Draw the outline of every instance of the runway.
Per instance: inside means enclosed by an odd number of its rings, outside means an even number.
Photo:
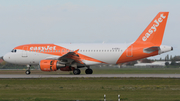
[[[123,77],[128,78],[134,77],[143,78],[141,77],[145,78],[149,78],[151,77],[158,78],[180,78],[180,74],[100,74],[84,75],[71,75],[55,74],[57,75],[51,74],[46,75],[42,74],[38,74],[40,75],[36,74],[27,75],[25,74],[0,74],[0,78],[59,78],[63,77],[68,78],[96,78],[107,77],[111,78],[112,77],[121,77],[125,78]]]

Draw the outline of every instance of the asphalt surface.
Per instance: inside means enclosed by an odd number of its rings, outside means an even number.
[[[42,74],[32,74],[28,75],[24,74],[0,74],[0,78],[62,78],[60,77],[75,78],[73,77],[78,78],[78,77],[80,78],[84,77],[84,78],[88,77],[88,78],[90,77],[94,78],[105,77],[123,77],[127,78],[134,77],[139,77],[139,78],[143,77],[147,78],[151,77],[158,78],[180,78],[180,74],[99,74],[83,75],[69,75],[55,74],[57,75],[51,74],[46,75]]]

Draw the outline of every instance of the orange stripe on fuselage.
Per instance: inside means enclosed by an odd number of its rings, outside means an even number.
[[[16,49],[30,51],[41,53],[53,55],[62,56],[66,54],[72,50],[53,44],[26,44],[28,45],[23,45],[13,48]],[[86,60],[95,62],[104,63],[106,63],[99,60],[92,58],[88,56],[86,56],[75,51],[76,53],[77,54],[78,54],[81,60]],[[60,49],[60,53],[59,51]]]
[[[144,49],[152,46],[152,44],[144,44],[138,43],[140,44],[135,43],[137,44],[133,44],[131,45],[125,50],[116,63],[117,64],[123,63],[136,60],[144,58],[151,56],[158,55],[158,51],[155,51],[151,53],[144,53],[143,50]],[[128,54],[129,50],[130,52],[131,55]]]
[[[69,49],[67,49],[63,47],[52,44],[29,44],[25,45],[22,45],[14,48],[17,49],[29,51],[41,53],[55,55],[61,56],[67,53],[68,51],[69,53]],[[58,52],[56,52],[57,49]],[[60,49],[60,53],[59,51]]]

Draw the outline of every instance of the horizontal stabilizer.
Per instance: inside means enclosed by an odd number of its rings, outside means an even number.
[[[158,46],[154,46],[152,47],[151,47],[143,49],[143,52],[146,53],[151,53],[155,51],[159,51],[160,49],[160,47]]]

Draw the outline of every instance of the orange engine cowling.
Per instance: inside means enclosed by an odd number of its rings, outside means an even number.
[[[58,60],[41,60],[39,64],[41,70],[44,71],[55,71],[59,68],[67,67],[64,65],[66,64],[60,64],[59,65]]]

